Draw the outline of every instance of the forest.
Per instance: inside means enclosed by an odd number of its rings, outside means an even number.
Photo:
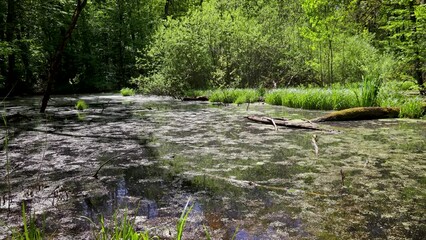
[[[354,0],[335,1],[315,0],[280,1],[276,0],[211,0],[207,1],[199,0],[50,0],[46,1],[12,0],[1,0],[0,5],[0,86],[2,95],[24,95],[45,93],[49,81],[54,82],[52,93],[112,92],[125,87],[139,88],[144,93],[164,94],[178,96],[189,90],[225,88],[279,88],[293,86],[327,86],[360,82],[364,79],[379,79],[385,81],[412,82],[411,87],[425,94],[424,82],[426,65],[426,7],[423,0],[376,0],[372,1]],[[52,73],[52,80],[47,80]]]
[[[425,210],[426,206],[426,0],[0,0],[0,149],[0,239],[233,239],[423,239],[426,234]]]

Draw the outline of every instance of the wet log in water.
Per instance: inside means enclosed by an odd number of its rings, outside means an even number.
[[[274,118],[271,122],[271,118],[262,116],[248,116],[247,119],[248,119],[255,122],[266,124],[273,125],[273,123],[278,126],[283,126],[291,128],[306,129],[313,130],[330,131],[330,130],[310,121],[304,120],[290,120],[282,118]]]
[[[400,109],[398,108],[367,107],[358,107],[356,108],[351,108],[339,111],[333,112],[321,117],[316,118],[311,120],[313,122],[338,121],[344,121],[367,120],[377,119],[390,118],[397,118],[399,115]]]
[[[282,119],[278,118],[274,119],[264,116],[251,116],[247,117],[249,120],[265,124],[271,124],[279,126],[283,126],[293,128],[297,128],[314,130],[329,131],[333,131],[317,124],[315,122],[337,121],[346,121],[367,120],[387,118],[396,118],[399,116],[400,108],[364,107],[357,107],[333,112],[321,117],[316,118],[311,120],[294,120]]]
[[[182,101],[207,101],[209,100],[208,97],[204,96],[200,96],[196,97],[186,97],[182,98]]]

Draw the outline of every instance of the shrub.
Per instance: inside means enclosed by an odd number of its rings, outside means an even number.
[[[124,88],[120,90],[121,95],[124,96],[134,96],[135,94],[135,90],[130,88]]]

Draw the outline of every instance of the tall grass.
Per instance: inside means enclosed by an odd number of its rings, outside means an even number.
[[[28,220],[27,217],[25,203],[23,203],[22,206],[22,216],[23,230],[21,231],[15,230],[17,231],[13,231],[12,236],[12,240],[40,240],[44,239],[44,235],[43,233],[44,225],[41,230],[37,225],[36,223],[36,219],[35,215],[31,217],[31,215],[30,215]]]
[[[365,77],[362,84],[360,94],[359,94],[355,91],[356,96],[358,101],[358,106],[363,107],[368,107],[375,106],[379,105],[377,100],[380,88],[382,84],[381,80],[379,79],[370,79],[366,77]]]
[[[189,214],[192,210],[193,206],[194,205],[190,206],[189,205],[191,198],[189,198],[180,217],[178,221],[177,228],[177,236],[176,238],[177,240],[181,240],[183,233],[184,228],[186,223],[188,219]]]
[[[93,232],[94,239],[99,240],[131,240],[135,239],[140,240],[161,239],[156,236],[151,236],[148,231],[137,231],[134,220],[131,220],[126,212],[120,220],[115,212],[112,225],[108,226],[105,222],[104,216],[100,218],[100,224],[98,227],[90,218],[82,217],[87,220],[100,230]],[[176,226],[177,234],[175,240],[181,240],[182,238],[184,229],[190,213],[192,210],[192,206],[189,206],[190,200],[189,198],[184,209],[178,221]]]
[[[356,96],[356,92],[346,89],[335,89],[331,88],[327,89],[317,88],[289,88],[287,89],[281,89],[272,91],[266,94],[265,98],[265,102],[269,104],[276,105],[281,105],[289,107],[298,108],[308,109],[335,110],[343,109],[353,107],[357,105]]]

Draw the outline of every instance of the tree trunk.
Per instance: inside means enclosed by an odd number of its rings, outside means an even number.
[[[6,23],[6,34],[5,39],[7,43],[11,44],[13,41],[15,37],[16,17],[15,4],[15,0],[8,0],[8,5]],[[14,89],[16,85],[17,81],[17,76],[15,70],[16,61],[16,57],[15,53],[12,52],[8,57],[7,75],[6,76],[5,86],[6,94],[9,95],[13,95]]]
[[[165,6],[164,9],[164,15],[167,20],[168,15],[169,17],[170,11],[170,7],[172,3],[173,0],[166,0]]]
[[[87,0],[77,0],[77,4],[73,15],[72,20],[68,28],[68,30],[65,34],[57,48],[53,56],[48,72],[45,91],[42,101],[42,104],[40,109],[40,113],[44,113],[47,107],[48,102],[50,98],[51,93],[57,73],[58,73],[61,60],[64,50],[70,38],[72,33],[76,26],[79,17],[81,13],[87,2]]]

